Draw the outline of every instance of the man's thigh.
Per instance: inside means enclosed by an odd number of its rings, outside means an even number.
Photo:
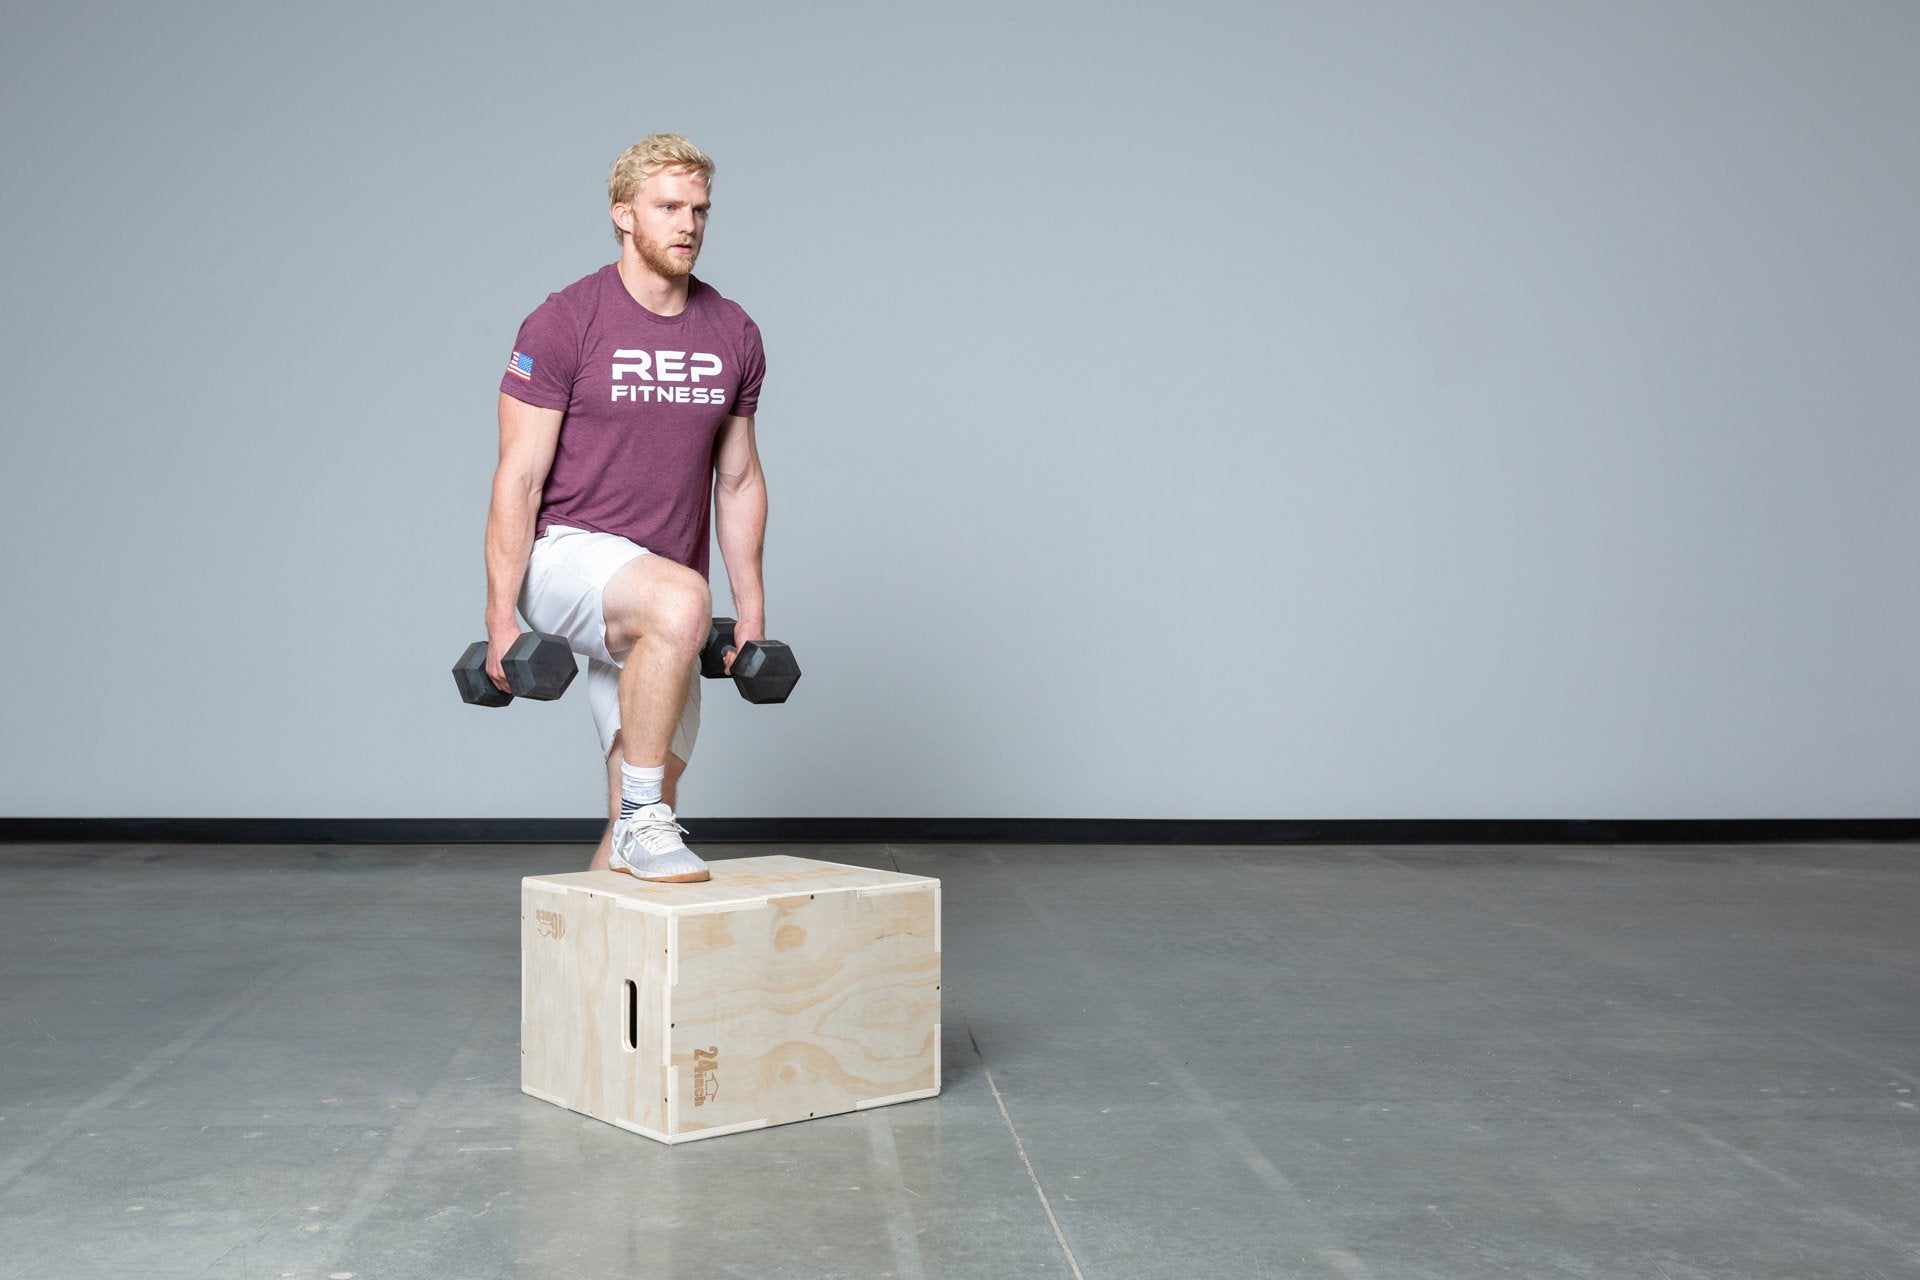
[[[534,544],[520,602],[521,612],[531,629],[563,636],[573,651],[588,658],[587,691],[603,754],[610,753],[621,723],[618,687],[621,664],[632,643],[620,625],[609,625],[609,603],[616,619],[659,598],[705,592],[705,583],[698,573],[659,556],[618,535],[553,526]],[[672,736],[670,751],[683,763],[690,762],[700,724],[700,685],[695,664],[688,672],[689,688],[684,710]]]
[[[553,526],[533,544],[518,607],[531,629],[564,637],[573,651],[594,660],[613,663],[626,646],[609,646],[604,595],[626,565],[657,558],[628,539],[616,535]]]

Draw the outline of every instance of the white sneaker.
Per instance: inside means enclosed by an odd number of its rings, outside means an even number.
[[[710,877],[707,865],[689,849],[681,838],[687,831],[677,823],[670,807],[662,802],[642,807],[632,814],[618,819],[614,825],[610,869],[648,881],[677,883],[707,881]]]

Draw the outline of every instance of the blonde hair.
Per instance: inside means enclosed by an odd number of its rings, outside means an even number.
[[[644,180],[663,170],[684,170],[696,174],[710,187],[716,170],[714,161],[686,138],[677,134],[652,134],[629,147],[613,164],[608,180],[609,207],[630,203]],[[624,235],[617,224],[612,227],[617,241]]]

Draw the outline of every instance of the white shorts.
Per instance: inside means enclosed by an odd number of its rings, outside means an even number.
[[[573,651],[588,658],[586,682],[588,701],[599,735],[603,754],[610,752],[620,724],[617,679],[627,651],[616,655],[607,650],[603,590],[614,573],[648,550],[621,536],[553,525],[533,543],[528,568],[518,603],[521,614],[531,629],[564,637]],[[689,689],[684,711],[672,735],[670,751],[684,763],[691,760],[700,720],[700,684],[697,661],[688,670]]]

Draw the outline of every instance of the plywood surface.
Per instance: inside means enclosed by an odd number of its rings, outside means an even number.
[[[525,878],[522,896],[522,1086],[528,1094],[666,1141],[708,1136],[933,1095],[939,1091],[940,885],[935,879],[780,855],[712,862],[713,879],[701,885],[657,885],[608,871]]]
[[[531,1092],[598,1119],[628,1121],[649,1128],[664,1128],[667,1103],[665,1046],[666,920],[619,909],[610,895],[531,887],[523,895],[522,1084]],[[627,982],[636,984],[630,997]]]
[[[931,878],[783,855],[710,861],[710,881],[692,884],[655,884],[613,871],[584,872],[528,878],[528,882],[613,895],[639,909],[666,912],[705,908],[777,895],[840,890],[876,890],[938,884]]]
[[[677,980],[669,994],[673,1071],[668,1126],[674,1133],[757,1120],[777,1124],[855,1109],[874,1100],[937,1091],[940,955],[936,948],[937,886],[864,898],[854,894],[797,894],[774,898],[753,909],[692,915],[672,922]]]

